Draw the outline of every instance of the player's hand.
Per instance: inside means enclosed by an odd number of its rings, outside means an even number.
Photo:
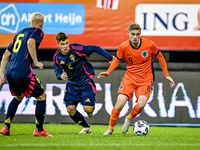
[[[115,57],[114,55],[111,61],[109,61],[110,64],[114,61]]]
[[[96,77],[99,78],[104,77],[108,77],[110,75],[106,72],[103,72],[99,73],[100,74]]]
[[[0,74],[0,86],[1,86],[3,82],[4,84],[4,75]]]
[[[39,62],[34,62],[35,65],[39,70],[43,69],[43,64]]]
[[[68,77],[66,72],[63,72],[61,76],[61,79],[66,80]]]
[[[176,86],[175,85],[175,83],[173,79],[169,76],[165,78],[168,80],[169,80],[171,88],[172,87]]]

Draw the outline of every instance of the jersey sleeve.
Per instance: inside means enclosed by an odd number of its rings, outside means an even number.
[[[155,57],[159,52],[159,50],[156,44],[152,41],[151,40],[152,46],[151,45],[152,53]]]
[[[63,72],[63,70],[59,63],[56,55],[55,54],[53,59],[54,65],[54,71],[58,80],[62,80],[61,77],[61,76]]]
[[[164,76],[167,77],[169,76],[167,66],[165,59],[160,51],[158,51],[158,55],[157,53],[156,57],[158,60],[161,67],[163,71]]]
[[[117,58],[115,58],[113,62],[111,64],[106,72],[108,73],[109,76],[115,69],[116,69],[119,64],[120,64],[121,60],[120,60]]]
[[[152,48],[152,53],[158,60],[161,67],[163,71],[164,76],[167,77],[169,76],[167,66],[165,59],[160,51],[157,46],[153,41],[151,41],[152,43],[151,50]]]
[[[7,50],[11,52],[12,53],[14,43],[12,41],[12,44],[11,42],[7,48]]]
[[[84,46],[84,47],[86,51],[86,55],[90,55],[94,52],[96,52],[104,57],[109,61],[113,60],[112,59],[112,56],[107,52],[100,47],[98,46],[86,45],[88,46]]]
[[[123,53],[123,49],[121,45],[120,45],[119,49],[118,49],[116,58],[114,60],[111,64],[106,72],[108,73],[109,76],[117,67],[120,63],[124,56]]]
[[[43,40],[44,34],[42,30],[37,28],[36,28],[31,35],[30,38],[34,38],[36,40],[38,44]]]
[[[117,52],[117,58],[118,60],[122,60],[124,56],[123,49],[122,45],[120,45]]]

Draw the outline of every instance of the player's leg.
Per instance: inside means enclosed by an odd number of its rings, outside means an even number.
[[[33,136],[46,137],[53,137],[52,135],[48,134],[45,130],[43,126],[45,117],[46,107],[46,93],[44,93],[40,96],[36,97],[37,100],[35,112],[35,118],[36,128],[33,133]]]
[[[132,119],[133,118],[143,111],[145,105],[147,101],[148,100],[146,96],[141,95],[140,97],[139,95],[138,102],[133,108],[131,112],[125,119],[125,121],[122,127],[122,133],[124,133],[128,132],[129,127]],[[139,102],[139,106],[138,104]]]
[[[133,108],[131,112],[127,118],[129,119],[127,120],[132,120],[132,118],[133,118],[143,111],[144,108],[148,100],[148,98],[146,96],[142,95],[141,94],[138,98],[138,102],[137,103]]]
[[[35,97],[37,99],[35,111],[35,119],[36,127],[33,133],[33,136],[48,137],[53,137],[53,136],[48,134],[43,127],[44,119],[45,119],[46,105],[46,93],[44,91],[43,86],[41,82],[37,76],[33,73],[33,74],[29,76],[29,77],[24,80],[24,83],[27,87],[24,93],[25,96],[28,97]],[[33,87],[35,88],[32,88]]]
[[[72,120],[76,123],[80,125],[84,128],[90,128],[90,127],[86,121],[85,120],[82,114],[77,110],[76,109],[79,102],[81,102],[82,96],[81,98],[81,93],[83,92],[85,88],[83,87],[77,87],[69,83],[67,83],[65,91],[65,95],[64,98],[65,104],[67,108],[67,112],[69,113]]]
[[[86,106],[84,105],[83,107],[85,112],[87,113],[88,117],[92,117],[94,109],[94,106]]]
[[[4,123],[4,126],[1,131],[1,134],[10,136],[10,126],[17,110],[18,106],[21,102],[24,96],[22,93],[20,96],[15,96],[10,103],[8,107],[8,108],[6,116]]]
[[[76,123],[84,127],[89,127],[88,123],[86,122],[82,114],[77,110],[76,111],[77,106],[76,108],[78,102],[74,101],[66,101],[66,105],[68,105],[67,107],[67,111],[69,114],[72,120]],[[69,104],[72,103],[74,104]]]
[[[119,117],[120,113],[122,109],[126,103],[128,101],[129,101],[133,94],[134,90],[135,90],[130,82],[131,81],[126,78],[123,78],[122,82],[121,83],[119,88],[118,93],[117,101],[113,109],[112,110],[110,119],[109,126],[108,130],[103,134],[106,135],[111,135],[114,130],[114,127]]]
[[[85,120],[82,114],[77,110],[76,111],[76,107],[78,103],[79,102],[73,101],[65,101],[65,103],[67,107],[67,111],[69,114],[72,120],[76,123],[82,126],[84,130],[85,129],[90,129],[90,127],[86,121]],[[92,132],[88,130],[87,132],[85,131],[84,133],[88,133]]]
[[[18,106],[22,100],[24,96],[22,93],[23,89],[21,88],[24,88],[20,85],[21,81],[21,78],[17,76],[13,75],[6,75],[9,85],[10,91],[13,96],[15,96],[11,101],[9,104],[7,111],[6,116],[4,123],[4,126],[1,131],[1,134],[8,135],[9,137],[10,133],[10,126],[17,110]]]
[[[126,103],[128,99],[128,96],[127,96],[123,94],[118,94],[117,101],[115,105],[112,110],[110,119],[109,124],[108,130],[103,134],[106,135],[111,135],[114,130],[114,127],[119,117],[120,113],[122,109]]]
[[[96,92],[97,92],[95,83],[93,82],[95,81],[92,81],[90,82],[86,85],[82,87],[81,91],[81,93],[82,91],[81,96],[83,107],[85,112],[87,113],[88,117],[92,117],[95,106],[96,96]]]
[[[144,108],[149,98],[151,93],[152,93],[152,86],[141,86],[139,87],[138,87],[135,93],[137,99],[137,103],[133,108],[131,112],[127,118],[129,119],[127,120],[132,120],[132,118],[133,118],[143,111]]]
[[[94,109],[96,98],[95,99],[96,95],[96,91],[97,92],[95,83],[93,82],[95,81],[92,81],[87,84],[88,85],[83,86],[81,92],[82,92],[81,95],[82,102],[84,110],[88,115],[88,117],[92,117]]]
[[[95,104],[96,88],[95,83],[92,81],[90,82],[86,85],[82,86],[81,91],[81,97],[84,110],[88,115],[88,117],[92,117],[94,109]],[[91,133],[91,128],[90,126],[88,127],[83,127],[83,128],[79,133],[79,134],[90,133]]]
[[[137,103],[133,108],[131,112],[125,119],[125,121],[122,127],[122,132],[124,133],[128,132],[129,126],[132,119],[136,116],[142,112],[148,100],[148,98],[149,98],[152,91],[151,86],[141,86],[140,88],[139,86],[135,92],[136,97],[137,99]]]

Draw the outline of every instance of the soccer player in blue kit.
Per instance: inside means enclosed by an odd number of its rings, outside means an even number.
[[[18,106],[25,96],[27,97],[35,97],[37,100],[35,113],[36,121],[36,128],[33,133],[34,136],[47,137],[54,137],[48,134],[43,127],[44,117],[45,119],[46,103],[46,95],[40,80],[33,72],[32,67],[33,61],[35,65],[38,69],[43,69],[43,64],[39,62],[38,63],[36,51],[38,48],[43,38],[44,34],[42,30],[44,22],[44,16],[41,14],[36,12],[31,15],[30,20],[30,27],[24,29],[18,32],[14,38],[12,43],[8,46],[3,55],[1,63],[0,74],[0,87],[4,81],[4,76],[6,72],[6,77],[8,82],[11,93],[14,97],[9,104],[4,124],[4,126],[1,131],[1,134],[5,135],[10,136],[10,126],[13,119],[17,110]]]
[[[67,80],[64,98],[65,103],[68,112],[72,120],[78,124],[83,126],[83,129],[78,133],[81,134],[91,133],[91,128],[85,120],[83,116],[76,108],[79,102],[82,102],[84,110],[88,115],[88,118],[92,116],[94,110],[96,90],[96,87],[93,79],[95,75],[94,70],[91,64],[87,61],[87,56],[93,54],[91,53],[96,52],[101,55],[108,59],[110,63],[114,60],[114,56],[112,56],[101,48],[97,46],[86,45],[76,44],[69,44],[68,36],[65,33],[61,32],[56,35],[57,46],[60,48],[56,52],[53,59],[54,63],[54,69],[56,76],[58,80]]]

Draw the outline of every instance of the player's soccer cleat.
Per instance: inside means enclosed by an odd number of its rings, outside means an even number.
[[[5,135],[10,136],[10,130],[9,130],[4,126],[1,131],[1,134]]]
[[[126,116],[125,121],[122,127],[122,133],[124,133],[124,134],[128,132],[131,121],[127,119],[127,118]]]
[[[92,117],[93,116],[93,112],[91,113],[87,113],[88,117]]]
[[[114,130],[109,129],[102,135],[112,135],[113,131]]]
[[[45,130],[44,128],[43,131],[38,131],[34,130],[33,135],[33,136],[44,137],[54,137],[52,135],[48,134]]]
[[[85,127],[77,134],[86,134],[91,133],[92,129],[89,127]]]

